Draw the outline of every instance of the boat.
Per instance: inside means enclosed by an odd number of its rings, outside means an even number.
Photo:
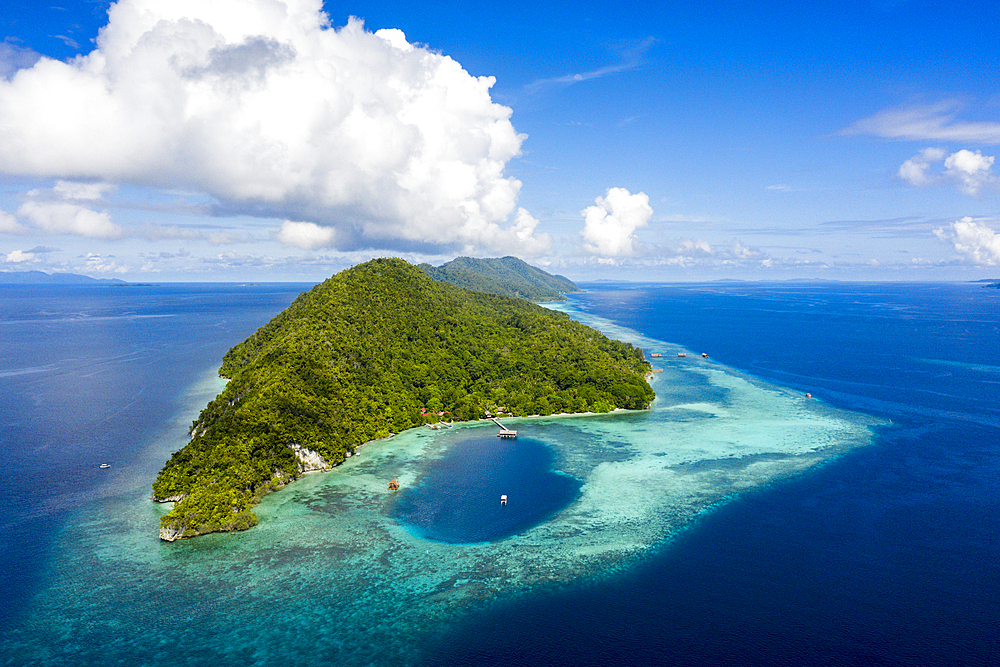
[[[103,463],[98,466],[102,469],[107,469],[111,467],[111,464],[107,463]]]
[[[388,489],[393,491],[398,490],[399,486],[398,480],[394,478],[388,485]]]
[[[501,495],[500,503],[505,506],[507,503],[507,495]]]
[[[686,353],[682,352],[681,352],[676,355],[679,357],[686,357]]]

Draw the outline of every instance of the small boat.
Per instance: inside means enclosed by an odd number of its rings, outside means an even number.
[[[709,355],[708,354],[703,352],[702,355],[703,358],[708,358]]]
[[[505,506],[507,503],[507,495],[501,495],[500,501],[501,505]]]
[[[397,479],[393,479],[388,485],[388,489],[394,491],[398,490],[399,486]]]
[[[686,357],[686,353],[682,352],[681,352],[676,355],[679,357]]]
[[[107,463],[104,463],[100,464],[99,468],[103,469],[107,469],[111,467],[111,464]]]

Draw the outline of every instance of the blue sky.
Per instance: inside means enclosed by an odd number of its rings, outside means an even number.
[[[1000,54],[994,4],[893,0],[832,3],[519,3],[474,7],[461,3],[319,3],[315,0],[124,0],[113,6],[105,2],[20,2],[0,18],[0,270],[66,271],[136,280],[318,280],[369,257],[390,255],[439,264],[457,255],[513,255],[574,279],[693,280],[720,279],[970,280],[1000,276],[1000,166],[993,163],[1000,146]]]

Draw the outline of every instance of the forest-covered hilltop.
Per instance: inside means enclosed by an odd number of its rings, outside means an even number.
[[[422,270],[399,259],[378,259],[345,270],[298,297],[294,303],[225,355],[219,374],[230,380],[223,392],[207,405],[191,428],[192,440],[166,463],[153,484],[154,500],[177,502],[161,520],[161,538],[169,540],[211,532],[245,529],[257,523],[252,508],[264,494],[297,478],[306,469],[322,469],[343,462],[360,444],[433,421],[481,419],[487,412],[523,415],[647,408],[655,395],[643,375],[650,369],[640,349],[608,337],[567,317],[523,300],[470,291],[431,280]]]
[[[470,290],[497,294],[539,302],[566,300],[563,294],[583,291],[564,276],[550,274],[515,257],[508,256],[501,258],[479,258],[459,257],[438,267],[422,263],[418,267],[436,281],[448,283]]]

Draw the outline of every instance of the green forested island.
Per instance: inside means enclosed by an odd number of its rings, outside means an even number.
[[[474,291],[491,293],[538,302],[565,300],[564,294],[582,291],[573,282],[562,276],[553,276],[514,257],[509,256],[501,258],[479,258],[459,257],[438,267],[420,263],[419,268],[436,281],[448,283]]]
[[[294,303],[225,355],[219,374],[229,380],[223,392],[207,405],[191,428],[191,441],[168,461],[153,483],[153,499],[177,503],[161,520],[160,538],[171,540],[210,532],[245,529],[257,523],[251,508],[266,494],[312,469],[326,469],[343,461],[365,442],[438,420],[470,420],[484,417],[486,412],[524,415],[648,408],[654,395],[644,376],[650,367],[641,350],[525,300],[472,291],[431,280],[422,270],[399,259],[378,259],[345,270],[298,297]]]

